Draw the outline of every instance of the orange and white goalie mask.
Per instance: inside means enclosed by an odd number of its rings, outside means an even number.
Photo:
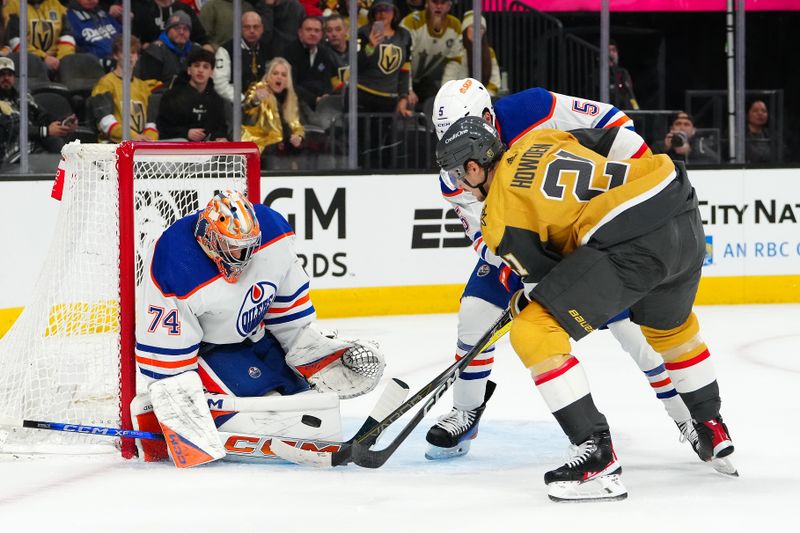
[[[199,213],[195,231],[196,239],[207,255],[217,266],[224,279],[231,283],[236,282],[261,242],[261,233],[254,207],[240,192],[228,190],[220,192],[213,197],[204,210]]]

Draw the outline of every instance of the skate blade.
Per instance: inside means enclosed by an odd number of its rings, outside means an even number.
[[[715,458],[710,461],[711,466],[718,472],[725,475],[735,477],[739,477],[739,474],[736,468],[730,460],[726,457],[722,458]]]
[[[598,477],[584,482],[554,482],[548,485],[548,496],[553,501],[561,503],[571,503],[617,501],[626,499],[628,494],[619,474],[613,474]]]
[[[471,440],[466,440],[454,447],[446,448],[430,445],[429,446],[425,453],[425,458],[429,460],[444,460],[459,457],[465,455],[469,452],[471,444]]]

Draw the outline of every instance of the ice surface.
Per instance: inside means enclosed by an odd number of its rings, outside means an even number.
[[[639,371],[608,332],[597,332],[575,345],[575,352],[585,365],[597,405],[609,419],[630,497],[621,503],[555,504],[547,500],[543,472],[562,463],[568,444],[535,389],[531,379],[505,339],[498,344],[493,377],[499,384],[469,455],[449,461],[433,462],[424,459],[426,420],[381,469],[367,470],[352,465],[326,470],[283,464],[264,465],[221,463],[181,471],[168,464],[143,464],[113,456],[69,457],[0,455],[0,531],[181,531],[194,532],[243,530],[263,532],[304,531],[444,532],[457,531],[714,531],[795,531],[797,521],[794,507],[800,497],[800,461],[795,444],[800,440],[800,410],[796,400],[800,379],[800,305],[698,307],[702,333],[711,350],[720,382],[724,416],[737,448],[732,458],[742,476],[737,479],[722,476],[698,460],[687,444],[678,442],[678,432]],[[398,376],[416,390],[452,362],[456,315],[422,315],[321,321],[324,327],[336,327],[342,335],[378,339],[389,360],[385,376]],[[378,397],[376,393],[342,404],[347,436],[355,430]],[[431,419],[450,408],[449,392],[431,415]]]

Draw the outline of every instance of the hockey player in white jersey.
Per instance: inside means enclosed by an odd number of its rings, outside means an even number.
[[[480,116],[495,126],[508,147],[530,130],[541,128],[568,130],[583,128],[619,128],[609,147],[609,159],[637,158],[650,153],[648,146],[640,136],[634,132],[632,120],[616,107],[607,104],[554,93],[541,88],[534,88],[502,98],[494,106],[487,90],[478,80],[468,78],[448,82],[441,87],[434,102],[433,121],[439,139],[455,121],[464,116]],[[519,279],[502,260],[488,250],[481,235],[480,218],[483,204],[442,171],[439,178],[442,195],[451,205],[462,222],[479,258],[462,294],[459,315],[456,359],[462,358],[508,306],[511,295],[523,286]],[[494,383],[488,380],[493,364],[494,346],[478,356],[461,374],[453,387],[454,408],[431,428],[425,438],[430,444],[425,457],[432,459],[456,457],[467,453],[472,439],[476,437],[481,416],[494,390]],[[627,311],[609,321],[607,327],[640,368],[680,431],[682,440],[688,440],[697,453],[697,436],[688,410],[672,384],[661,358],[647,343],[638,326],[630,321]]]
[[[131,407],[139,429],[164,431],[167,449],[152,444],[141,449],[147,460],[159,460],[167,450],[177,466],[193,466],[218,459],[226,454],[216,430],[304,438],[341,440],[338,400],[364,394],[376,386],[385,365],[377,346],[365,341],[350,341],[324,335],[314,328],[315,310],[308,296],[309,280],[295,252],[293,229],[279,213],[261,204],[252,205],[240,192],[224,191],[214,196],[205,209],[182,218],[169,227],[153,246],[145,264],[145,277],[137,297],[136,343],[135,358],[147,392],[137,396]],[[241,397],[248,397],[249,412],[230,408]],[[298,397],[296,404],[283,398],[276,403],[274,395]]]

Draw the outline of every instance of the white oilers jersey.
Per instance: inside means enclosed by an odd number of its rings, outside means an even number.
[[[531,130],[547,128],[565,131],[584,128],[605,128],[621,127],[606,157],[614,160],[638,158],[651,153],[644,139],[633,131],[633,120],[613,105],[550,92],[542,88],[533,88],[498,99],[494,105],[496,116],[496,126],[503,142],[510,147],[518,139]],[[451,204],[464,225],[466,234],[473,241],[473,247],[482,259],[495,266],[504,264],[502,260],[490,252],[484,242],[480,226],[480,218],[483,205],[470,193],[453,185],[444,172],[439,175],[442,195]]]
[[[194,229],[197,218],[196,213],[179,220],[164,232],[149,253],[145,278],[137,295],[136,310],[136,341],[135,356],[140,372],[153,379],[160,379],[198,368],[198,356],[204,344],[234,344],[249,339],[255,342],[263,338],[265,328],[276,337],[285,351],[290,349],[301,329],[315,319],[315,311],[308,294],[309,280],[299,261],[294,248],[294,232],[283,217],[265,205],[255,204],[255,208],[262,233],[262,243],[236,283],[227,283],[195,240]]]
[[[482,237],[480,219],[483,203],[479,201],[469,192],[461,188],[452,187],[451,182],[446,172],[441,171],[439,180],[442,195],[451,205],[464,227],[466,235],[471,239],[473,248],[483,260],[497,267],[501,267],[505,262],[492,253],[484,243]]]

